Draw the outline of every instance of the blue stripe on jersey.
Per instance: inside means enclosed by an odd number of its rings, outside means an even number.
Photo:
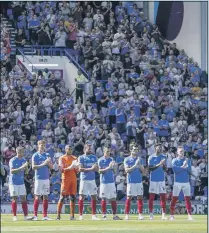
[[[109,169],[109,170],[105,172],[100,174],[100,183],[105,184],[113,183],[115,182],[113,169]],[[98,165],[100,169],[104,169],[108,167],[109,165],[113,160],[114,159],[110,157],[106,159],[104,156],[102,157],[98,160]]]
[[[160,167],[159,167],[155,170],[150,172],[150,181],[159,182],[165,181],[165,173],[161,165]],[[162,154],[158,155],[154,154],[150,156],[149,155],[148,162],[148,166],[151,166],[149,167],[155,166],[160,163],[161,160],[166,159],[166,156]],[[166,162],[165,163],[166,165]]]
[[[95,155],[91,154],[89,155],[83,155],[79,157],[79,161],[80,163],[83,167],[84,168],[90,168],[95,164],[97,164],[97,157]],[[80,175],[80,179],[83,180],[95,180],[95,171],[88,171],[86,172],[81,172]]]
[[[135,168],[135,169],[128,173],[127,176],[127,183],[141,183],[142,181],[142,175],[139,169],[140,168]],[[129,168],[135,165],[135,163],[138,158],[134,158],[130,156],[126,158],[125,157],[124,163],[124,167]],[[142,164],[142,161],[140,161],[140,164]]]
[[[40,168],[35,170],[35,179],[38,180],[45,180],[49,179],[49,169],[47,165],[45,166],[44,166]],[[41,154],[39,152],[35,152],[37,153],[34,153],[32,157],[32,161],[34,162],[34,165],[39,165],[43,163],[49,156],[50,158],[50,155],[49,154],[44,152],[45,153]]]
[[[12,158],[9,163],[10,172],[9,179],[9,184],[16,185],[20,185],[24,184],[24,171],[21,171],[17,173],[12,174],[11,171],[11,169],[17,169],[21,167],[22,165],[26,163],[26,160],[24,158],[20,158],[20,159],[16,156]]]
[[[177,182],[181,183],[185,183],[189,182],[189,173],[191,170],[191,164],[189,159],[188,163],[188,167],[186,168],[181,168],[181,167],[183,164],[185,160],[185,158],[182,159],[178,158],[174,158],[172,161],[172,167],[174,174],[174,181]]]

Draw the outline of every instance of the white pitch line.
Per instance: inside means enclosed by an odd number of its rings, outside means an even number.
[[[47,67],[45,66],[50,67],[58,67],[58,64],[50,64],[44,63],[46,64],[28,64],[28,66],[33,67],[31,66],[40,67]]]

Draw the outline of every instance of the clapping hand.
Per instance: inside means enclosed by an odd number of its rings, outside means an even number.
[[[188,164],[188,160],[185,160],[182,166],[181,167],[181,168],[185,168]]]
[[[44,165],[48,165],[51,161],[52,160],[48,157],[44,162]]]
[[[20,170],[25,170],[28,166],[28,162],[27,162],[21,166]]]
[[[23,169],[24,168],[28,167],[28,162],[27,162],[23,165]]]
[[[140,160],[138,157],[135,163],[136,167],[137,165],[138,167]]]
[[[48,163],[48,159],[46,159],[43,164],[43,166],[47,165]]]
[[[95,164],[90,168],[93,170],[97,169],[98,165],[97,167],[97,164]]]
[[[110,170],[111,169],[115,166],[115,162],[113,160],[109,165]]]
[[[164,159],[160,161],[160,165],[164,165],[164,164],[166,160]]]

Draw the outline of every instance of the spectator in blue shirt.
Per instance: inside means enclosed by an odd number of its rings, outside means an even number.
[[[32,186],[31,189],[29,193],[27,195],[27,201],[31,202],[31,204],[34,200],[34,189]]]
[[[162,114],[161,118],[162,119],[158,121],[158,125],[160,129],[159,134],[159,136],[163,136],[165,137],[169,136],[169,129],[168,131],[169,127],[169,123],[166,119],[166,115],[164,114]]]
[[[126,132],[126,115],[124,109],[123,110],[121,102],[118,106],[118,108],[116,110],[116,120],[118,133],[122,133]]]
[[[131,67],[130,72],[128,75],[129,79],[133,82],[135,83],[135,81],[139,78],[139,74],[135,72],[134,68],[132,68]]]
[[[119,167],[122,163],[123,165],[124,159],[124,152],[119,152],[117,157],[116,158],[116,162],[118,165]]]
[[[49,195],[49,201],[54,202],[52,203],[57,203],[59,199],[60,195],[57,188],[55,188],[54,190],[53,188],[53,192]]]
[[[37,31],[40,25],[40,22],[37,16],[38,15],[34,15],[29,21],[29,26],[28,24],[30,35],[30,40],[34,43],[36,43],[38,40],[38,36]]]
[[[60,190],[60,178],[58,177],[56,172],[52,172],[51,181],[50,179],[51,187],[51,191],[53,191],[55,189]]]

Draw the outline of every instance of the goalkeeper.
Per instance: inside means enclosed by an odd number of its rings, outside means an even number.
[[[63,204],[64,198],[69,195],[70,195],[70,220],[75,220],[74,214],[75,210],[75,204],[77,189],[77,179],[76,175],[78,170],[77,169],[78,162],[76,157],[72,155],[72,151],[70,147],[71,146],[66,145],[65,150],[66,154],[60,157],[59,160],[59,168],[62,174],[62,180],[61,184],[60,197],[57,208],[58,215],[56,220],[60,220],[60,216]]]

